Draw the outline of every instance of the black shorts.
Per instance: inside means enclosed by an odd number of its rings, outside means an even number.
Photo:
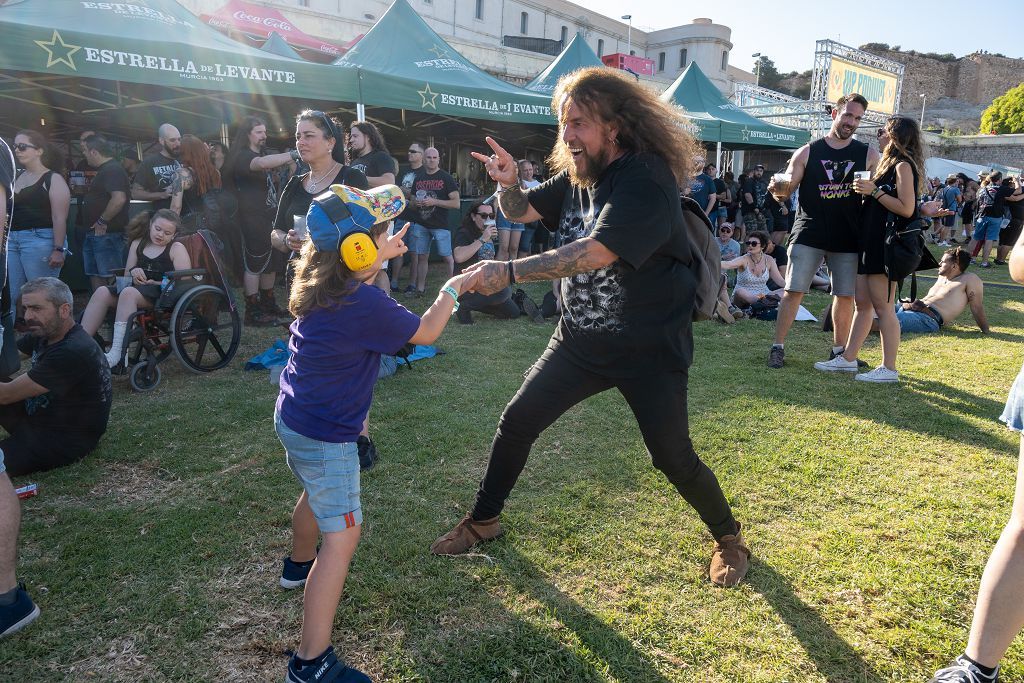
[[[1022,226],[1024,226],[1024,220],[1018,219],[1011,219],[1010,223],[1000,231],[999,242],[999,246],[1014,246],[1019,238],[1022,231]]]
[[[52,427],[43,428],[25,412],[24,403],[19,402],[14,404],[0,406],[0,423],[10,436],[0,440],[0,447],[7,472],[10,476],[21,476],[35,472],[44,471],[73,463],[83,458],[94,450],[99,440],[97,436],[62,434],[60,439],[55,441]]]

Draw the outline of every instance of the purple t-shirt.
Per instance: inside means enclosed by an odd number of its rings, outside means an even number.
[[[418,329],[421,319],[374,286],[361,284],[353,294],[333,308],[319,308],[291,323],[289,347],[292,356],[281,376],[277,409],[284,423],[291,429],[309,438],[332,443],[347,443],[356,441],[371,404],[373,387],[377,378],[381,353],[395,355]]]

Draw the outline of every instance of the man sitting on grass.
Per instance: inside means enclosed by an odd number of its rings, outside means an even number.
[[[943,325],[955,319],[969,305],[974,319],[983,333],[989,333],[989,328],[983,306],[983,283],[977,275],[965,272],[970,264],[970,253],[957,246],[947,250],[940,261],[937,280],[923,299],[901,304],[897,312],[901,333],[937,333]]]
[[[0,423],[9,435],[0,442],[9,475],[16,476],[51,469],[77,461],[94,450],[108,423],[111,403],[111,372],[102,350],[72,317],[72,293],[66,284],[52,276],[32,279],[21,288],[21,299],[30,333],[18,340],[18,349],[31,357],[31,368],[11,382],[0,383]]]

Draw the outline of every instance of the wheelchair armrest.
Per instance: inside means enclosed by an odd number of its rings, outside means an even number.
[[[207,275],[207,269],[197,268],[195,269],[190,269],[171,271],[166,272],[165,275],[169,278],[174,280],[189,277],[203,275]]]

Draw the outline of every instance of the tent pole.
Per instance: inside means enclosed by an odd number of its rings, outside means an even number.
[[[222,122],[221,127],[220,136],[222,144],[227,148],[230,142],[229,137],[229,127],[227,123]]]
[[[356,103],[356,117],[358,121],[366,121],[365,114],[365,105],[362,103]]]
[[[718,141],[716,151],[716,168],[722,173],[722,145],[721,141]]]

